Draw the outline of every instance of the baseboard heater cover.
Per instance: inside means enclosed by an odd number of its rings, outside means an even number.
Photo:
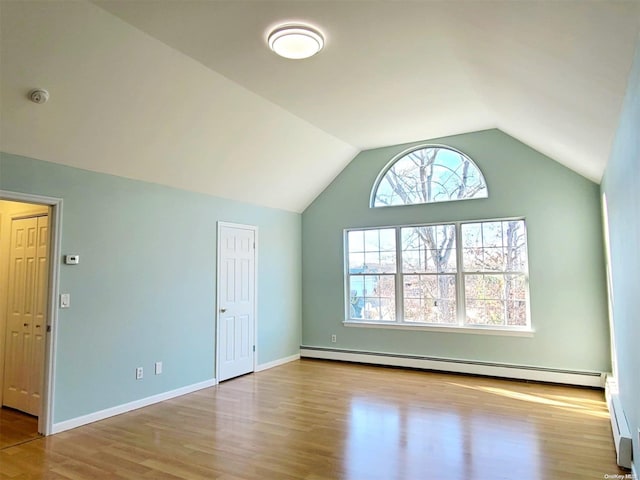
[[[607,377],[605,388],[605,396],[610,415],[614,443],[616,451],[616,456],[617,464],[625,468],[632,469],[632,439],[630,430],[619,397],[617,383],[615,379],[611,377]]]
[[[531,366],[445,358],[415,355],[365,351],[302,345],[300,352],[301,357],[344,361],[358,363],[365,363],[389,366],[395,366],[447,372],[472,374],[524,380],[603,388],[604,384],[605,374],[601,372],[557,369]]]

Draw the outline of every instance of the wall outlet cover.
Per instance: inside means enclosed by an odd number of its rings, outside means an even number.
[[[65,264],[70,265],[75,265],[79,264],[79,255],[75,254],[69,254],[64,256]]]

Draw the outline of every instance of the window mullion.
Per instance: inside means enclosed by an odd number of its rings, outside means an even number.
[[[505,286],[502,292],[501,292],[504,299],[502,307],[504,320],[503,322],[503,326],[507,326],[508,322],[509,301],[506,295],[506,288],[507,276],[506,272],[503,272],[502,275],[503,283]]]
[[[350,258],[349,251],[349,235],[347,230],[344,235],[343,244],[344,257],[343,261],[344,261],[345,281],[344,287],[345,291],[344,308],[345,314],[345,318],[351,320],[351,301],[350,303],[351,295],[350,285],[351,283],[351,275],[349,267],[349,262]]]
[[[402,247],[401,228],[397,227],[395,230],[396,238],[396,273],[395,277],[396,285],[395,291],[396,295],[395,301],[396,305],[396,322],[404,322],[404,310],[403,306],[404,292],[403,293],[404,285],[402,270]]]
[[[461,223],[455,223],[456,233],[456,300],[457,308],[456,310],[458,325],[463,327],[466,322],[466,303],[464,283],[463,260],[462,240],[461,227]]]

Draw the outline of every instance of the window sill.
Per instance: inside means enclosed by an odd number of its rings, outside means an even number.
[[[347,327],[372,328],[392,329],[403,330],[415,330],[432,332],[451,333],[473,334],[503,336],[528,337],[533,337],[535,332],[532,328],[521,328],[515,329],[507,328],[485,327],[433,326],[435,325],[419,325],[404,323],[376,322],[374,321],[343,321],[343,325]]]

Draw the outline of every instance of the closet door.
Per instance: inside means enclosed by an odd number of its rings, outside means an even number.
[[[28,383],[29,403],[28,413],[38,416],[40,415],[44,374],[47,316],[48,284],[48,260],[49,226],[48,217],[38,217],[36,248],[36,265],[34,295],[34,301],[31,338],[32,338],[32,349]]]
[[[33,415],[40,415],[46,328],[46,310],[48,266],[47,258],[48,242],[48,217],[34,217],[32,218],[14,219],[12,223],[11,238],[8,294],[3,404]]]

